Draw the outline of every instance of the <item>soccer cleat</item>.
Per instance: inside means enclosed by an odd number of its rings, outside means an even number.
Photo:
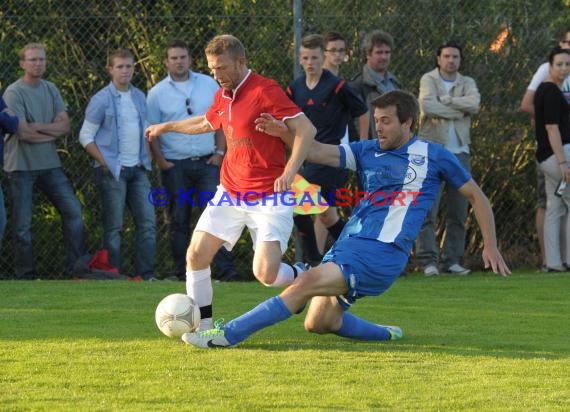
[[[389,340],[393,341],[402,339],[403,335],[403,332],[401,328],[396,326],[381,325],[377,325],[384,328],[385,328],[389,331],[390,335],[390,336]]]
[[[232,346],[224,336],[224,330],[216,328],[199,332],[189,333],[184,333],[181,338],[184,343],[192,345],[196,347],[209,349],[210,348],[219,348],[230,347]]]
[[[428,277],[439,275],[439,271],[436,265],[432,264],[430,264],[426,266],[423,271],[425,276],[429,276]]]
[[[456,263],[456,264],[451,265],[447,270],[447,272],[452,274],[465,276],[463,275],[469,275],[471,272],[471,270],[464,267]]]

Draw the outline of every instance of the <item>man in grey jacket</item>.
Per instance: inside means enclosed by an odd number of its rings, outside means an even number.
[[[458,43],[451,41],[441,45],[437,50],[437,68],[423,75],[420,82],[419,101],[421,111],[419,136],[424,139],[442,144],[455,155],[466,169],[470,171],[470,138],[471,116],[479,111],[480,95],[476,84],[473,79],[458,72],[462,58],[462,48]],[[441,261],[441,265],[445,272],[460,275],[468,275],[470,270],[460,265],[460,261],[464,254],[466,233],[465,224],[469,203],[455,190],[446,186],[447,197],[445,238]],[[416,257],[426,276],[439,275],[439,249],[435,234],[435,226],[439,209],[441,193],[434,203],[432,209],[426,218],[416,242]]]
[[[377,134],[375,128],[375,122],[373,117],[374,109],[370,103],[381,95],[392,90],[401,89],[401,85],[393,73],[388,70],[389,65],[391,61],[391,54],[394,47],[394,42],[393,38],[389,33],[379,30],[373,30],[364,36],[361,47],[365,61],[362,70],[351,79],[349,83],[351,87],[367,105],[369,109],[369,125],[368,138],[377,138]],[[358,131],[351,130],[350,133],[351,140],[358,140],[363,134]]]

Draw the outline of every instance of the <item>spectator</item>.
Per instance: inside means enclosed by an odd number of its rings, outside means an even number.
[[[328,70],[335,76],[339,77],[340,65],[348,60],[346,40],[340,33],[332,31],[324,34],[324,63],[323,68]]]
[[[544,226],[544,240],[547,271],[567,271],[565,260],[570,254],[570,242],[566,244],[565,256],[561,256],[560,247],[560,234],[562,229],[568,234],[570,230],[570,220],[566,219],[566,228],[561,229],[560,220],[570,205],[570,189],[559,192],[557,186],[562,183],[565,185],[570,182],[570,112],[567,101],[562,92],[563,83],[570,73],[570,51],[557,46],[552,51],[549,56],[549,74],[545,82],[541,83],[537,89],[534,97],[535,119],[535,131],[537,142],[536,156],[545,177],[545,190],[547,199]]]
[[[62,219],[64,245],[66,256],[66,274],[70,273],[76,261],[85,254],[84,233],[81,205],[75,194],[71,184],[64,172],[56,148],[56,139],[70,132],[70,122],[63,99],[57,87],[52,83],[43,79],[47,64],[45,47],[39,43],[27,43],[19,53],[19,63],[24,72],[23,77],[8,86],[4,94],[4,99],[7,105],[17,116],[19,120],[18,131],[5,142],[4,153],[4,168],[9,183],[12,206],[13,236],[15,260],[15,278],[20,279],[33,279],[37,277],[32,244],[32,214],[34,189],[38,188],[56,208]]]
[[[323,68],[328,70],[339,78],[339,73],[340,65],[348,60],[346,39],[338,32],[330,31],[324,37],[324,46],[325,56]],[[317,248],[319,253],[323,255],[329,232],[320,219],[315,219],[314,224],[315,236],[317,244]],[[364,130],[363,138],[367,140],[369,127],[368,125],[369,119],[368,112],[359,117],[359,121],[358,130]],[[342,144],[349,144],[349,131],[352,125],[351,121],[347,126],[345,134],[341,140]]]
[[[541,168],[537,166],[537,206],[535,218],[535,223],[539,244],[542,265],[541,270],[547,272],[546,260],[546,256],[544,248],[544,224],[546,205],[545,178]],[[530,115],[534,128],[534,96],[537,89],[540,84],[545,81],[549,74],[549,63],[545,61],[537,70],[527,88],[520,105],[520,109]],[[570,49],[570,26],[564,28],[559,39],[559,46],[564,49]],[[562,91],[568,103],[570,104],[570,77],[567,77],[562,86]],[[561,231],[561,252],[565,251],[565,231]],[[561,222],[561,227],[565,226],[566,213]]]
[[[218,35],[209,42],[205,50],[209,68],[222,88],[215,94],[214,103],[204,115],[149,126],[145,133],[151,141],[168,132],[176,132],[186,134],[200,134],[223,129],[228,143],[228,150],[221,167],[221,183],[214,197],[201,216],[195,228],[187,254],[186,286],[188,295],[196,301],[201,311],[200,330],[212,328],[212,294],[210,262],[223,244],[230,250],[240,237],[243,230],[247,225],[254,244],[253,273],[258,280],[267,286],[280,287],[292,283],[296,276],[304,271],[303,267],[280,262],[287,247],[293,224],[293,205],[278,201],[263,202],[263,196],[275,199],[275,194],[290,190],[295,176],[306,156],[308,149],[314,140],[315,130],[304,114],[290,101],[277,83],[253,72],[248,69],[243,44],[234,35]],[[286,161],[284,144],[281,139],[270,137],[256,130],[254,120],[263,112],[273,113],[279,120],[284,120],[295,136],[290,157]]]
[[[339,145],[349,122],[353,118],[367,115],[367,107],[345,81],[335,76],[327,70],[323,69],[324,59],[324,40],[322,36],[314,34],[302,38],[300,50],[300,63],[304,70],[305,74],[294,80],[287,89],[287,94],[303,111],[317,129],[316,140],[325,143]],[[332,167],[306,162],[300,174],[309,182],[320,185],[326,199],[333,198],[336,191],[346,185],[348,177],[347,171]],[[322,257],[318,250],[311,215],[297,215],[294,219],[301,238],[306,260],[313,266],[319,263]],[[327,228],[333,239],[337,239],[344,226],[344,220],[340,218],[336,206],[331,205],[326,211],[314,217]]]
[[[147,174],[151,169],[150,150],[143,133],[146,123],[146,103],[144,93],[132,85],[131,81],[134,71],[134,56],[128,49],[119,49],[109,54],[108,65],[111,82],[92,97],[86,109],[84,122],[80,132],[79,141],[94,161],[95,182],[99,189],[102,203],[103,233],[104,248],[109,251],[109,263],[124,272],[121,256],[122,233],[125,207],[129,208],[135,224],[135,275],[145,280],[156,280],[154,273],[156,240],[155,235],[155,211],[148,199],[151,187]]]
[[[187,193],[194,190],[198,193],[210,192],[214,193],[219,182],[219,169],[225,154],[226,142],[222,130],[193,136],[176,133],[166,133],[150,144],[155,162],[161,171],[161,181],[171,197],[166,208],[172,254],[175,265],[175,276],[182,281],[186,278],[186,251],[190,238],[190,229],[192,210],[200,214],[204,207],[193,207],[191,202],[185,200],[180,196],[180,192]],[[180,40],[173,40],[166,47],[164,63],[168,72],[168,76],[152,88],[147,96],[148,120],[151,125],[173,120],[181,120],[198,115],[203,115],[212,104],[219,85],[211,77],[191,71],[192,60],[186,43]],[[222,280],[237,280],[238,276],[232,261],[231,253],[222,247],[214,257],[214,262],[220,272],[216,276]]]
[[[368,138],[377,138],[374,123],[372,101],[382,94],[392,90],[401,89],[401,85],[393,73],[388,70],[391,61],[391,57],[394,46],[394,41],[392,35],[380,30],[374,30],[364,36],[361,47],[365,63],[361,71],[351,79],[350,85],[368,106],[369,112],[369,125]],[[351,132],[351,137],[355,135],[355,132]]]
[[[419,90],[420,120],[419,133],[424,139],[443,144],[454,154],[466,170],[470,171],[470,136],[471,116],[479,111],[480,95],[475,82],[471,77],[461,75],[458,71],[463,57],[461,45],[451,41],[441,45],[437,50],[436,68],[422,76]],[[460,261],[464,253],[466,232],[465,225],[469,202],[454,188],[450,186],[447,190],[447,204],[445,220],[445,237],[441,262],[446,272],[459,275],[469,275],[470,270],[460,265]],[[426,276],[439,275],[439,249],[435,234],[435,226],[439,209],[441,191],[423,225],[416,243],[416,256]]]
[[[0,97],[0,163],[3,163],[3,157],[4,141],[6,134],[15,134],[17,131],[19,122],[17,117],[6,105],[2,97]],[[0,183],[0,251],[1,248],[7,221],[4,200],[4,195],[2,187]]]

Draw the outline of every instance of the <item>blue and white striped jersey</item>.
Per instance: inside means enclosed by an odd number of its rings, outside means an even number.
[[[382,150],[377,139],[340,145],[340,167],[357,171],[367,198],[361,200],[355,208],[340,237],[354,236],[372,239],[387,243],[392,243],[409,253],[425,219],[438,193],[443,180],[455,188],[459,188],[471,179],[471,175],[463,167],[454,154],[445,149],[443,145],[421,140],[414,136],[402,147],[396,150]]]

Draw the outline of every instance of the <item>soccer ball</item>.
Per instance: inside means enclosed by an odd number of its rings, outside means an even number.
[[[187,295],[178,293],[166,296],[157,306],[155,314],[155,319],[157,326],[162,333],[169,337],[175,338],[179,338],[185,333],[194,331],[199,327],[200,319],[200,311],[199,306],[195,304],[194,300]]]

